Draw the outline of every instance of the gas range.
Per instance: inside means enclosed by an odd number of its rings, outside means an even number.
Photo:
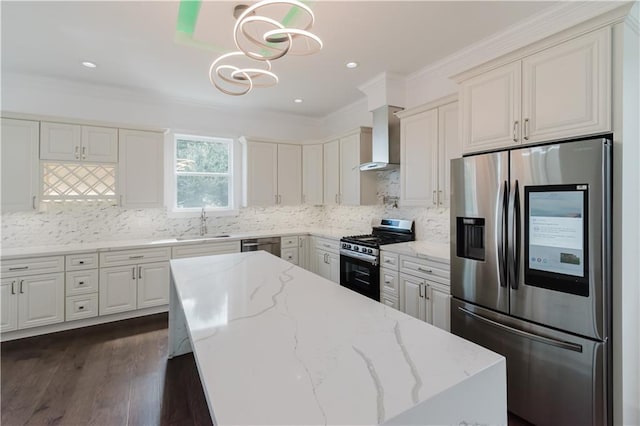
[[[380,246],[389,244],[416,240],[413,221],[394,219],[381,219],[374,225],[371,234],[347,236],[340,239],[340,284],[375,300],[379,300],[380,291],[379,286],[379,268]]]

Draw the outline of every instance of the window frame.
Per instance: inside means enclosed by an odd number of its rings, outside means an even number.
[[[205,207],[205,211],[215,216],[236,216],[239,214],[240,190],[240,148],[238,143],[235,139],[227,137],[198,135],[191,133],[170,133],[166,139],[167,163],[166,161],[167,176],[165,188],[165,198],[167,201],[167,212],[170,217],[195,217],[201,215],[202,207],[196,207],[180,208],[177,204],[178,197],[177,194],[178,189],[177,184],[178,178],[181,174],[177,170],[177,146],[178,140],[193,140],[207,142],[226,143],[229,150],[229,159],[228,161],[229,169],[228,173],[202,172],[193,173],[196,175],[209,176],[228,176],[229,180],[229,206],[224,208],[209,207]]]

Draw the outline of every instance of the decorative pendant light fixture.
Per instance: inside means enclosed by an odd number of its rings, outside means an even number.
[[[279,59],[288,54],[299,55],[309,55],[317,52],[322,49],[323,44],[320,38],[309,31],[315,22],[315,17],[311,9],[306,5],[297,0],[263,0],[249,7],[236,6],[235,11],[245,9],[238,17],[233,32],[234,42],[238,51],[225,54],[216,59],[211,65],[209,71],[209,79],[216,88],[226,94],[238,96],[248,93],[255,87],[269,87],[278,83],[278,77],[271,70],[271,61]],[[304,12],[307,23],[300,28],[290,28],[272,18],[258,13],[267,11],[268,8],[291,6],[291,11]],[[263,66],[259,68],[253,67],[244,68],[222,63],[229,59],[243,59],[242,56],[251,61],[259,61]],[[236,91],[223,87],[223,84],[240,88]],[[261,33],[261,37],[254,36]]]

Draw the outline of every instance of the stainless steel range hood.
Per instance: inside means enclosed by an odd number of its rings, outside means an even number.
[[[372,152],[372,161],[360,165],[360,171],[383,170],[398,168],[400,161],[400,119],[394,114],[404,108],[385,105],[373,111]]]

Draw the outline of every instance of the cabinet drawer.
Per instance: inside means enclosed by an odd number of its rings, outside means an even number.
[[[399,292],[399,275],[397,271],[385,268],[380,268],[380,287],[382,291],[390,295],[398,296]]]
[[[240,241],[231,241],[231,242],[196,244],[173,247],[172,250],[172,259],[195,257],[221,254],[236,253],[240,253]]]
[[[400,272],[419,277],[429,279],[449,286],[449,265],[445,263],[405,256],[400,256]]]
[[[381,252],[381,265],[382,267],[392,269],[397,271],[398,270],[399,260],[399,255],[394,253],[386,252],[383,249]]]
[[[66,271],[73,271],[77,270],[97,268],[98,266],[98,253],[87,253],[83,254],[70,255],[66,256]]]
[[[298,265],[298,248],[297,247],[293,248],[281,249],[281,258],[296,265]]]
[[[71,296],[66,298],[66,310],[65,321],[70,321],[85,318],[96,317],[98,314],[98,294],[86,294],[88,295]]]
[[[106,252],[100,253],[100,266],[102,267],[117,266],[152,262],[165,261],[169,260],[171,255],[171,250],[168,246],[164,248],[145,249],[135,250],[127,250]]]
[[[2,261],[0,269],[3,278],[17,276],[62,272],[64,271],[64,256],[55,256],[51,257],[30,258]]]
[[[87,270],[67,272],[65,278],[66,296],[71,296],[98,292],[98,269],[90,269],[92,270]]]
[[[298,236],[291,236],[287,237],[281,237],[281,247],[282,249],[296,247],[297,249],[299,243]]]
[[[387,295],[389,294],[383,293],[381,295],[381,303],[385,304],[385,305],[393,308],[399,310],[399,301],[398,297],[392,296]]]
[[[317,238],[316,236],[315,241],[315,245],[316,249],[321,250],[332,252],[337,254],[339,250],[339,241],[335,240],[331,240],[322,238]]]

